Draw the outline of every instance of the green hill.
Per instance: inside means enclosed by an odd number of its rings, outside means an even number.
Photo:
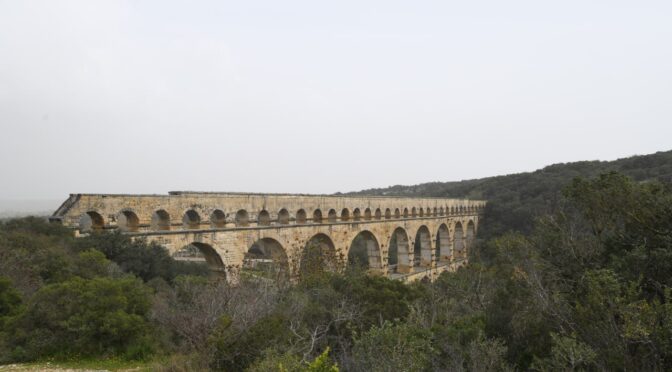
[[[489,202],[485,215],[485,220],[479,233],[481,238],[489,238],[510,230],[526,233],[530,231],[535,217],[553,210],[561,200],[560,195],[563,188],[573,179],[580,176],[590,178],[606,172],[614,171],[622,173],[637,181],[658,180],[672,184],[672,150],[648,155],[636,156],[610,161],[589,161],[555,164],[536,171],[470,180],[451,182],[435,182],[409,186],[398,185],[385,188],[365,190],[349,194],[356,195],[381,195],[447,197],[485,199]]]

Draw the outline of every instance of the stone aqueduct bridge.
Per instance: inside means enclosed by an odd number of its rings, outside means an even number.
[[[310,248],[333,258],[332,269],[344,268],[354,243],[365,248],[370,272],[410,281],[427,277],[431,280],[442,271],[455,269],[466,262],[467,252],[478,228],[479,218],[485,205],[485,201],[435,198],[374,197],[271,194],[171,192],[167,195],[72,194],[50,218],[76,230],[76,234],[86,234],[95,230],[119,229],[126,234],[156,242],[166,247],[172,255],[186,247],[197,247],[211,268],[225,274],[229,281],[237,281],[242,270],[249,262],[250,253],[282,265],[289,278],[297,278]]]

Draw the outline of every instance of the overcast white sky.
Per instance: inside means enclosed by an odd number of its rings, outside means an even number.
[[[65,199],[70,192],[163,193],[172,190],[329,193],[392,185],[464,179],[531,170],[553,163],[592,159],[606,160],[672,148],[672,1],[389,1],[56,1],[0,0],[0,198]]]

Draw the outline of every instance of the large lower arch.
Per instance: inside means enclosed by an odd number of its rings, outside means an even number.
[[[455,226],[454,239],[454,254],[456,259],[463,259],[466,257],[466,253],[463,228],[461,223],[457,222]]]
[[[471,219],[467,224],[466,232],[465,257],[469,254],[468,253],[472,246],[475,236],[475,225],[474,223]]]
[[[104,220],[101,214],[97,212],[93,211],[88,211],[81,216],[79,225],[81,231],[85,232],[94,231],[98,231],[103,230],[104,226]]]
[[[173,254],[173,257],[178,260],[183,260],[195,262],[205,261],[210,269],[211,270],[218,273],[221,276],[226,277],[226,273],[224,264],[222,258],[212,246],[208,244],[199,242],[192,242],[192,243],[184,247]]]
[[[262,279],[271,280],[279,284],[286,284],[290,280],[288,258],[285,250],[281,244],[277,240],[270,238],[263,238],[254,242],[249,248],[244,258],[243,265],[243,269],[241,273],[241,278]]]
[[[431,236],[428,228],[423,225],[418,230],[416,234],[414,246],[414,266],[431,267],[432,261],[431,240]]]
[[[390,272],[405,273],[409,273],[412,267],[407,232],[401,227],[397,227],[391,235],[388,253],[388,269]]]
[[[441,224],[437,232],[436,243],[436,258],[438,261],[445,262],[449,261],[452,256],[452,251],[450,241],[450,235],[449,230],[446,224]]]
[[[305,278],[311,276],[318,275],[323,272],[336,272],[339,267],[335,246],[330,237],[325,234],[319,233],[308,240],[301,253],[299,268],[299,274],[300,278]]]
[[[382,258],[380,246],[375,236],[369,231],[362,231],[356,235],[351,244],[348,254],[348,266],[362,267],[367,269],[373,273],[381,273],[383,268]]]

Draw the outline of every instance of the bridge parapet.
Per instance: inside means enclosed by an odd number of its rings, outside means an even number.
[[[59,221],[64,225],[84,232],[94,229],[120,229],[127,232],[137,232],[234,228],[261,228],[297,224],[325,224],[370,221],[427,218],[441,216],[453,216],[482,213],[486,201],[460,199],[434,198],[374,197],[285,194],[261,194],[172,192],[167,195],[76,194],[72,194],[51,217],[51,221]]]

